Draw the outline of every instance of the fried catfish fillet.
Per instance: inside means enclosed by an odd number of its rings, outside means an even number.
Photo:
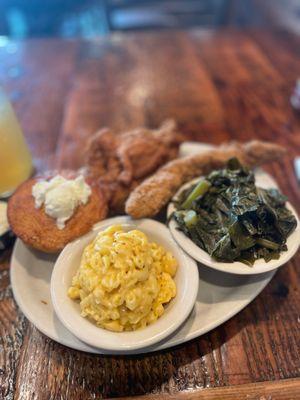
[[[32,186],[37,182],[39,178],[49,179],[56,175],[56,173],[50,173],[43,176],[32,178],[21,184],[9,200],[7,213],[10,226],[14,233],[28,245],[36,249],[49,253],[55,253],[63,249],[66,244],[89,231],[95,223],[105,218],[108,210],[106,200],[101,189],[87,181],[90,185],[92,192],[87,204],[78,206],[73,215],[66,223],[65,228],[61,230],[57,228],[56,221],[44,212],[44,206],[39,209],[35,208],[35,201],[32,195]],[[72,178],[76,177],[77,173],[69,171],[58,172],[67,178]]]
[[[152,130],[142,127],[123,133],[117,134],[107,128],[102,129],[95,134],[91,139],[88,146],[87,152],[85,173],[94,180],[96,180],[100,186],[104,188],[108,198],[110,209],[113,213],[123,212],[124,208],[125,202],[131,190],[136,186],[146,177],[150,175],[158,169],[163,164],[177,157],[178,153],[179,145],[184,139],[177,131],[175,122],[172,120],[166,120],[157,130]]]
[[[242,163],[250,167],[254,167],[269,162],[279,159],[285,154],[285,150],[282,146],[262,141],[255,140],[244,144],[233,142],[202,153],[178,159],[171,161],[162,167],[154,174],[143,182],[133,190],[126,202],[126,213],[135,218],[151,217],[155,215],[164,207],[183,184],[194,178],[208,173],[214,169],[222,168],[230,158],[235,157],[239,159]]]

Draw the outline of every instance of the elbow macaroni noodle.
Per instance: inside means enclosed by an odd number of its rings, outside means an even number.
[[[81,315],[88,318],[99,326],[117,332],[134,330],[142,328],[158,319],[164,312],[164,304],[168,303],[176,294],[176,286],[173,278],[177,269],[177,260],[161,246],[153,242],[149,242],[146,235],[137,229],[127,232],[123,231],[122,226],[114,225],[98,234],[94,241],[85,248],[79,269],[72,280],[72,284],[68,291],[68,295],[72,299],[80,301]]]

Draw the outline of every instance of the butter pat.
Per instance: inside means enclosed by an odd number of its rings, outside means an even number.
[[[86,183],[81,175],[74,179],[66,179],[59,174],[48,181],[44,180],[38,181],[32,188],[32,194],[35,200],[35,207],[39,208],[44,205],[46,214],[55,219],[58,229],[63,229],[65,226],[65,222],[71,218],[75,210],[79,205],[83,205],[87,203],[90,195],[91,195],[91,187]]]

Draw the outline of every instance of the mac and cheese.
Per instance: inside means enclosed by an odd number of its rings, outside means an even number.
[[[88,318],[101,327],[117,332],[134,330],[142,328],[158,319],[164,312],[164,304],[169,302],[176,294],[176,286],[173,279],[177,268],[177,262],[174,257],[161,246],[148,240],[147,236],[139,230],[124,231],[121,226],[113,225],[104,231],[100,232],[92,243],[85,248],[79,269],[73,279],[68,294],[70,298],[80,300],[81,315]]]

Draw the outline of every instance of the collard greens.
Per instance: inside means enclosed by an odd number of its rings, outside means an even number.
[[[254,173],[242,166],[237,159],[231,159],[225,169],[214,171],[204,179],[181,193],[180,197],[176,203],[177,210],[173,215],[181,230],[199,246],[217,260],[225,262],[240,261],[251,266],[258,258],[264,258],[266,262],[280,257],[280,253],[287,250],[286,241],[288,236],[295,230],[297,222],[291,211],[287,209],[285,205],[287,198],[276,189],[264,189],[256,187]]]

